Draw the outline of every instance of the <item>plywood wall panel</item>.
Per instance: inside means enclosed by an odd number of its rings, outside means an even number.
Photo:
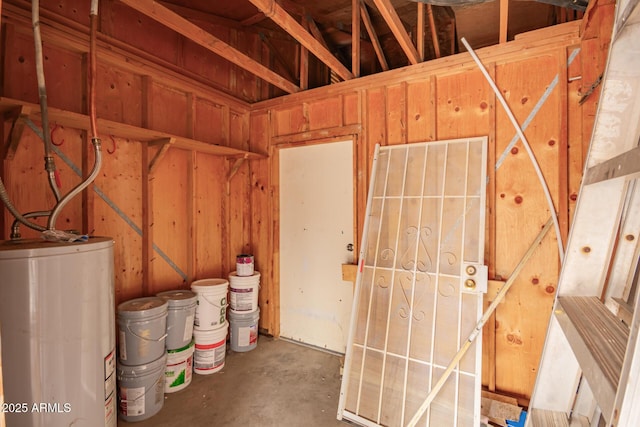
[[[493,93],[480,71],[473,70],[468,72],[438,77],[437,82],[437,103],[436,107],[437,119],[437,139],[442,140],[466,137],[489,135],[490,130],[489,103]]]
[[[16,151],[14,159],[10,161],[5,161],[5,174],[4,183],[10,198],[17,210],[23,213],[53,209],[56,203],[53,193],[50,188],[48,178],[44,168],[44,150],[42,140],[29,129],[27,129]],[[65,142],[59,148],[64,157],[79,171],[82,166],[81,157],[82,153],[80,132],[72,129],[60,129],[56,134],[57,140]],[[73,229],[82,231],[82,207],[80,197],[70,201],[61,211],[56,224],[57,229]],[[79,175],[66,163],[54,154],[54,159],[61,183],[60,193],[63,197],[76,185],[80,182]],[[40,233],[22,225],[19,230],[24,238],[39,238]],[[13,218],[7,210],[3,209],[7,226],[13,222]],[[47,217],[33,221],[45,227]],[[6,228],[3,232],[5,239],[9,237],[10,230]],[[35,126],[41,126],[36,121]]]
[[[235,173],[230,179],[228,185],[228,194],[229,214],[228,219],[229,251],[227,261],[230,270],[235,270],[235,259],[236,255],[244,253],[252,254],[251,233],[251,206],[250,191],[251,187],[250,180],[250,162],[245,161],[240,164]],[[230,112],[230,146],[249,151],[249,115]],[[228,159],[227,164],[228,175],[237,164],[235,159]]]
[[[274,136],[284,135],[301,132],[309,130],[309,121],[307,105],[308,104],[304,103],[299,105],[287,108],[288,109],[278,110],[273,112],[273,128]]]
[[[33,38],[15,32],[13,24],[5,24],[4,61],[4,71],[3,96],[21,99],[34,103],[39,103],[35,63]]]
[[[434,114],[435,110],[429,80],[421,80],[423,81],[407,84],[407,138],[408,142],[421,142],[433,140],[435,129],[431,129],[430,115]]]
[[[113,67],[107,66],[99,64],[97,73],[100,77],[96,86],[96,109],[99,117],[105,119],[137,126],[141,126],[142,122],[142,81],[141,77],[132,73]]]
[[[95,235],[112,237],[115,241],[114,250],[114,263],[116,304],[123,301],[142,296],[142,290],[140,285],[142,281],[142,210],[141,197],[142,187],[140,166],[142,145],[137,142],[128,141],[123,139],[116,139],[117,148],[115,152],[111,154],[105,152],[110,143],[105,141],[104,161],[100,173],[94,183],[100,193],[94,196],[93,222],[94,230],[90,230]]]
[[[181,61],[185,69],[188,69],[208,79],[224,88],[229,88],[229,78],[232,65],[227,61],[218,61],[213,58],[207,49],[190,41],[185,40],[183,44],[183,53]]]
[[[222,232],[223,228],[222,199],[226,190],[224,184],[224,159],[205,154],[198,154],[196,158],[195,171],[195,228],[194,232],[196,251],[195,255],[196,261],[195,279],[223,277],[226,273],[221,269],[223,256],[222,249],[222,242],[225,237]]]
[[[200,98],[196,98],[194,124],[194,138],[197,140],[214,144],[225,145],[229,145],[228,136],[228,110],[222,105]]]
[[[343,123],[346,125],[357,124],[361,122],[361,111],[360,98],[359,93],[350,93],[343,96]]]
[[[252,210],[251,231],[252,251],[255,257],[255,267],[261,274],[261,289],[259,293],[259,304],[261,308],[260,327],[273,334],[277,333],[279,326],[279,315],[276,311],[279,305],[279,295],[274,285],[272,272],[279,259],[278,254],[272,251],[273,238],[272,229],[272,206],[270,182],[271,170],[271,162],[267,159],[250,161],[251,204]],[[251,115],[250,130],[250,145],[251,151],[268,153],[270,136],[269,117],[267,113]]]
[[[338,97],[334,97],[332,98],[324,99],[317,102],[310,103],[307,108],[309,124],[309,130],[322,129],[342,126],[342,100]]]
[[[406,143],[406,85],[403,83],[399,85],[390,86],[386,88],[386,104],[385,108],[387,116],[386,125],[387,123],[387,144],[392,145]]]
[[[152,89],[151,108],[152,114],[150,128],[177,135],[187,135],[187,94],[159,84],[153,84]]]
[[[370,149],[369,153],[373,153],[373,148],[376,144],[385,145],[387,144],[386,126],[386,104],[385,89],[373,89],[365,92],[365,101],[367,104],[366,116],[368,145]],[[368,163],[372,163],[370,159]]]
[[[499,368],[496,373],[496,389],[527,397],[532,391],[537,367],[543,344],[553,299],[559,266],[558,255],[554,236],[545,240],[533,259],[529,262],[512,287],[505,304],[500,305],[496,313],[496,364]],[[508,154],[496,172],[496,274],[506,279],[550,215],[541,186],[538,181],[532,164],[521,142],[508,149],[515,132],[504,111],[498,107],[496,129],[496,144],[498,159],[504,151]],[[552,85],[559,71],[558,56],[544,57],[502,65],[496,68],[497,83],[518,122],[522,123],[540,106],[524,132],[540,165],[556,205],[558,204],[560,168],[558,164],[562,126],[562,97],[567,95]],[[528,73],[535,62],[538,73]],[[517,383],[511,378],[520,378]]]
[[[586,153],[584,151],[587,146],[583,143],[584,135],[583,128],[582,111],[579,104],[581,96],[580,93],[582,85],[582,66],[580,56],[580,52],[568,69],[567,111],[568,123],[568,172],[569,180],[568,185],[569,205],[569,224],[571,224],[576,205]],[[581,47],[574,46],[567,49],[567,56],[571,55]]]
[[[100,4],[100,32],[129,44],[146,52],[152,52],[156,56],[174,64],[178,64],[179,52],[177,48],[180,36],[174,31],[141,13],[116,0],[108,0]]]
[[[185,279],[176,269],[177,268],[186,275],[187,267],[188,238],[189,234],[188,223],[187,160],[189,152],[181,150],[169,150],[153,175],[151,181],[153,197],[153,242],[168,258],[177,267],[174,267],[155,251],[152,262],[154,283],[149,284],[150,293],[154,293],[164,290],[176,288],[182,286]]]

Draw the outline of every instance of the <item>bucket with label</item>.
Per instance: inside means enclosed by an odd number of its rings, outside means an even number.
[[[256,271],[250,276],[240,276],[235,272],[230,273],[229,277],[230,287],[230,309],[239,312],[254,312],[258,307],[258,298],[260,283],[260,273]]]
[[[166,349],[171,350],[180,349],[188,345],[192,340],[192,335],[194,323],[194,319],[198,296],[194,292],[187,290],[172,290],[163,292],[157,294],[157,296],[167,301],[168,305]]]
[[[156,360],[165,354],[166,325],[168,310],[168,304],[164,299],[156,297],[144,297],[130,300],[119,304],[117,308],[117,320],[119,332],[119,360],[121,364],[131,366],[144,365]]]
[[[230,347],[233,352],[244,352],[252,350],[257,346],[258,339],[259,307],[256,311],[249,313],[240,313],[230,310],[229,314],[230,332]]]
[[[188,345],[180,349],[172,350],[167,350],[167,361],[166,363],[164,389],[165,393],[170,393],[179,391],[185,388],[191,383],[193,367],[193,356],[195,349],[195,342],[192,340]]]
[[[227,292],[229,281],[219,278],[212,279],[205,279],[194,281],[191,285],[191,290],[197,294],[197,303],[194,322],[195,327],[201,330],[215,329],[221,327],[226,321]]]
[[[236,271],[238,276],[251,276],[254,272],[254,259],[253,255],[245,254],[241,254],[236,256]]]
[[[165,354],[158,359],[149,363],[136,366],[129,366],[118,363],[117,368],[118,392],[118,413],[121,419],[128,422],[142,421],[155,415],[162,409],[164,401],[164,370],[166,365],[167,355]]]
[[[194,328],[195,351],[194,356],[194,373],[205,375],[220,371],[224,366],[225,362],[226,344],[226,340],[228,329],[228,324],[226,321],[221,328],[210,330],[202,330]]]

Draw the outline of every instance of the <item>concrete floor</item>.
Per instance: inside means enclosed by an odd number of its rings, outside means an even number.
[[[224,368],[219,372],[209,375],[194,375],[191,384],[181,391],[165,395],[164,405],[160,412],[147,420],[131,423],[119,420],[118,426],[153,427],[185,426],[194,427],[270,427],[307,426],[316,427],[347,426],[351,423],[338,421],[336,417],[341,380],[340,375],[340,360],[338,356],[286,341],[260,336],[258,346],[252,351],[241,353],[227,351]]]

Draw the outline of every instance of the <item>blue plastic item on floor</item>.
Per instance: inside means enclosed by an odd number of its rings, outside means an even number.
[[[522,411],[520,415],[520,417],[519,421],[506,420],[508,426],[513,427],[524,427],[526,419],[527,413],[526,411]]]

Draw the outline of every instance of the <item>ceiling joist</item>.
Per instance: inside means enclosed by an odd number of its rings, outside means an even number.
[[[298,86],[249,57],[166,7],[153,0],[120,0],[125,4],[186,37],[201,46],[261,78],[288,93],[294,93],[300,90]]]
[[[389,27],[412,65],[420,63],[420,57],[411,39],[392,4],[390,0],[373,0],[378,10],[383,17]]]
[[[273,0],[248,0],[267,16],[287,32],[321,61],[325,64],[344,80],[349,80],[353,78],[353,74],[334,56],[300,24],[279,4]]]

